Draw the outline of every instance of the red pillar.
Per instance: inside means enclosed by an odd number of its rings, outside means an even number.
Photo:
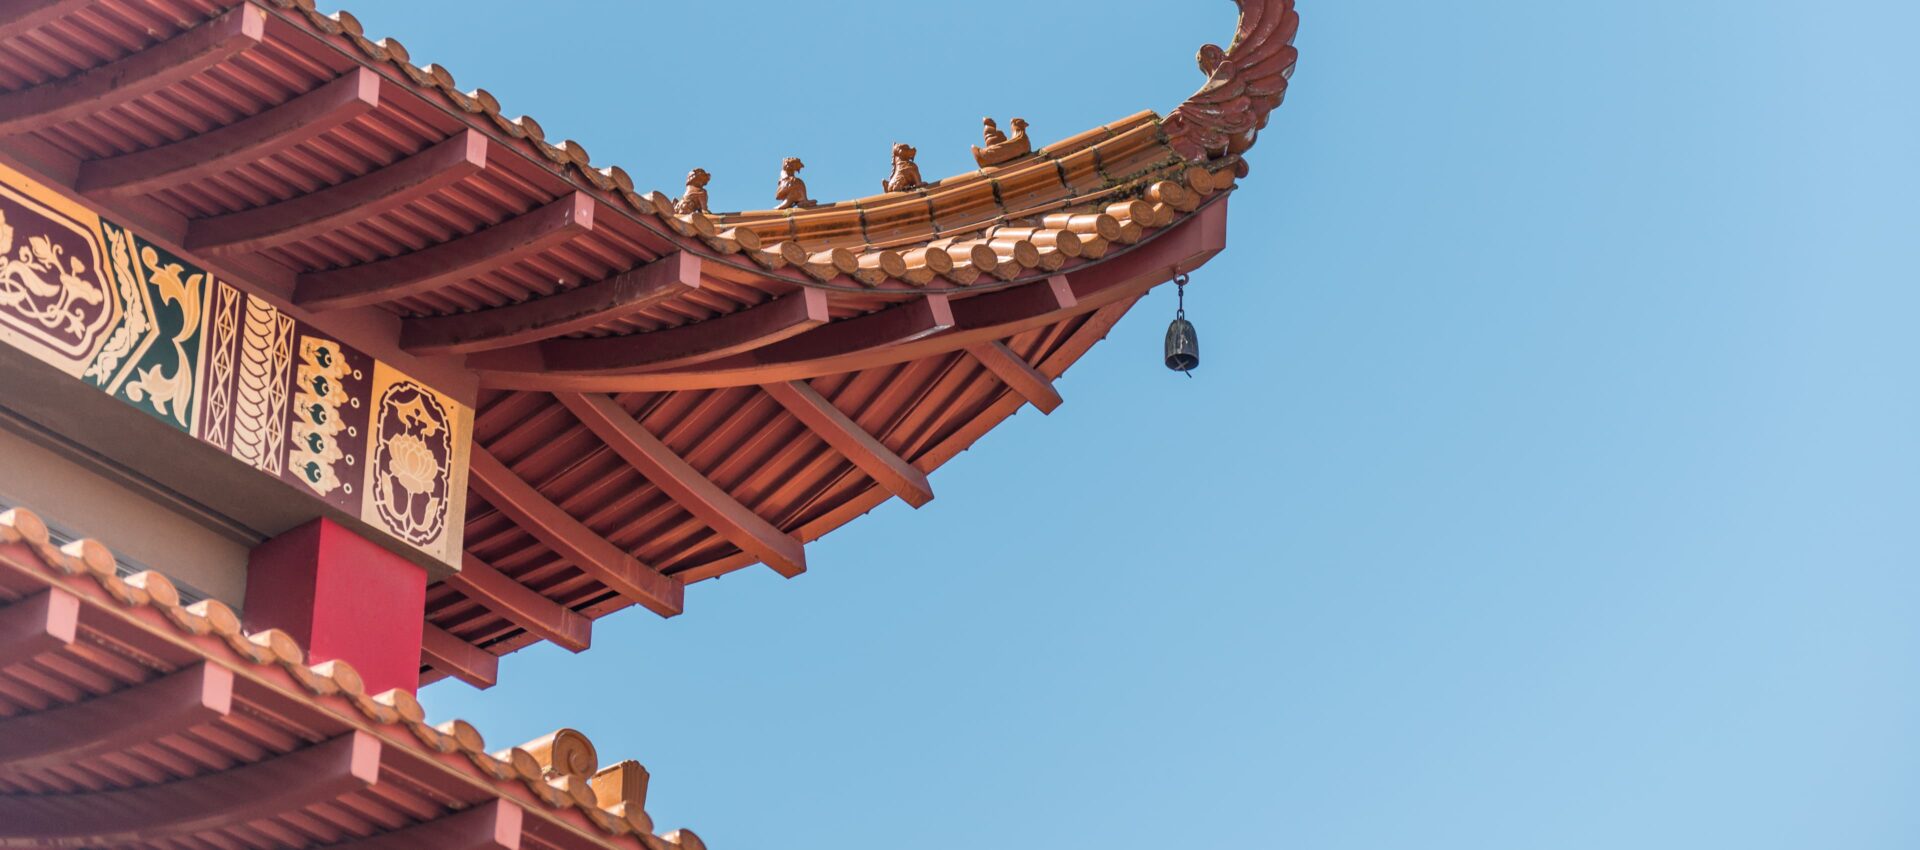
[[[394,688],[417,691],[423,629],[426,574],[423,568],[323,517],[255,547],[250,556],[243,621],[249,630],[281,628],[307,649],[309,664],[341,659],[351,664],[363,678],[369,693],[378,694]]]

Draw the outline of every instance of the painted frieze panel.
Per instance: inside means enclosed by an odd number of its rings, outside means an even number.
[[[393,367],[340,342],[286,312],[4,167],[0,171],[0,340],[219,450],[262,474],[272,476],[444,563],[459,565],[472,410]]]

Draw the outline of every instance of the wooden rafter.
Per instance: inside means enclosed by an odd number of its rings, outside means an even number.
[[[12,772],[54,766],[118,752],[172,734],[182,733],[229,714],[235,676],[227,668],[203,662],[190,668],[93,699],[0,719],[0,772]]]
[[[316,311],[373,305],[419,294],[449,283],[467,279],[538,254],[593,229],[595,202],[589,194],[575,191],[537,209],[488,228],[415,252],[346,268],[299,274],[293,300],[302,306]]]
[[[0,95],[0,135],[8,135],[49,127],[115,107],[167,87],[221,63],[262,41],[265,23],[264,11],[249,2],[163,42],[108,63],[70,76]]]
[[[467,552],[463,557],[461,571],[445,579],[445,583],[530,632],[573,652],[585,651],[591,644],[591,620],[537,593]]]
[[[138,194],[228,172],[278,151],[314,138],[378,107],[381,77],[367,67],[357,67],[341,77],[279,105],[233,123],[180,141],[113,157],[82,162],[76,188],[83,193],[109,196]]]
[[[330,850],[418,850],[425,847],[434,850],[518,850],[521,846],[524,812],[517,804],[496,799],[455,814],[397,831],[342,844],[331,845]]]
[[[796,576],[807,569],[803,544],[771,524],[706,477],[646,429],[612,399],[605,395],[557,394],[558,400],[617,454],[688,511],[726,538],[786,577]]]
[[[272,204],[191,221],[185,239],[186,248],[213,253],[255,251],[320,235],[385,213],[434,194],[486,168],[488,143],[484,134],[470,128],[410,156],[356,178]]]
[[[616,593],[663,616],[675,616],[683,612],[684,586],[637,560],[584,525],[541,494],[480,445],[473,446],[470,464],[470,486],[494,507],[515,520],[527,532]]]
[[[1002,342],[995,341],[970,347],[966,350],[984,366],[1010,388],[1028,401],[1044,414],[1051,414],[1062,402],[1062,397],[1049,379]]]
[[[996,401],[985,411],[964,423],[960,428],[917,456],[911,465],[916,469],[925,472],[936,469],[970,446],[1027,402],[1013,393]],[[1109,332],[1137,301],[1137,296],[1099,308],[1040,365],[1040,372],[1055,379]],[[795,533],[804,540],[815,539],[879,505],[886,497],[885,488],[878,487],[803,526]],[[732,555],[677,571],[674,577],[689,584],[725,575],[750,565],[743,555]]]
[[[450,316],[409,318],[402,325],[401,347],[416,355],[462,354],[504,348],[560,337],[628,316],[700,288],[702,263],[696,254],[678,252],[608,278],[535,300]]]
[[[766,392],[812,431],[883,487],[917,509],[932,500],[934,495],[926,475],[893,452],[805,382],[796,381],[769,384],[762,387]]]
[[[13,603],[0,609],[0,667],[28,661],[71,644],[76,637],[80,603],[78,598],[63,590],[51,589],[46,592]]]
[[[553,391],[659,391],[776,383],[865,368],[898,359],[888,352],[900,347],[938,346],[944,338],[962,333],[986,342],[992,333],[1011,334],[1049,316],[1063,318],[1079,304],[1066,278],[1057,276],[1010,289],[957,300],[940,294],[856,318],[837,322],[732,356],[637,370],[630,374],[608,374],[620,370],[590,368],[594,361],[585,356],[577,357],[581,370],[572,374],[556,368],[551,355],[544,361],[545,369],[532,368],[525,359],[476,362],[483,385],[507,389],[541,389]],[[648,335],[591,340],[558,340],[544,344],[542,348],[592,343],[609,348],[625,340],[636,340]],[[689,338],[713,322],[685,328]]]
[[[28,33],[91,4],[95,0],[13,0],[13,2],[0,3],[0,10],[4,11],[6,20],[0,22],[0,41]]]
[[[814,288],[805,289],[723,317],[661,331],[606,338],[553,340],[539,345],[545,372],[574,372],[603,373],[646,370],[655,371],[699,364],[769,345],[823,325],[830,320],[826,293]]]
[[[422,647],[423,661],[438,671],[452,676],[473,687],[484,690],[495,686],[498,678],[498,657],[479,648],[438,627],[429,623],[424,625]]]
[[[0,796],[0,839],[59,841],[62,846],[113,845],[192,836],[213,828],[291,814],[370,788],[379,778],[382,745],[373,734],[356,731],[317,745],[231,770],[170,782],[118,790],[30,796]]]

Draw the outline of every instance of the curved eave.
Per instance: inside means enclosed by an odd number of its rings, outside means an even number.
[[[468,519],[469,580],[435,585],[427,615],[436,635],[494,656],[542,638],[584,648],[592,617],[636,603],[678,614],[679,586],[764,561],[790,576],[805,568],[803,545],[897,494],[917,505],[932,497],[925,477],[1026,403],[1049,411],[1061,398],[1051,386],[1145,291],[1207,260],[1223,246],[1227,199],[1247,173],[1246,155],[1286,90],[1298,20],[1291,0],[1244,0],[1233,46],[1201,50],[1205,86],[1164,118],[1147,111],[1045,146],[1023,158],[914,189],[788,212],[680,215],[662,192],[640,193],[619,167],[596,167],[578,142],[551,143],[532,118],[507,118],[485,90],[462,91],[442,66],[418,67],[397,40],[370,40],[349,13],[319,14],[307,0],[57,0],[0,26],[0,118],[16,120],[4,154],[214,270],[290,300],[310,314],[367,307],[399,316],[398,349],[480,384],[475,451],[495,460],[491,489],[475,488]],[[127,69],[145,69],[134,86],[107,85]]]

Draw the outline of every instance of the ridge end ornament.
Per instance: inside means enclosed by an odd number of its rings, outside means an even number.
[[[1169,145],[1180,157],[1197,164],[1244,154],[1253,146],[1273,111],[1282,103],[1299,53],[1291,44],[1300,24],[1293,0],[1236,0],[1241,14],[1234,41],[1226,50],[1214,44],[1203,45],[1196,58],[1200,71],[1209,78],[1202,88],[1167,115],[1162,124]]]
[[[926,186],[916,161],[917,149],[905,143],[894,144],[892,151],[892,171],[889,177],[882,182],[884,192],[906,192]]]
[[[806,166],[799,157],[789,157],[784,160],[782,167],[782,175],[776,186],[776,199],[780,202],[775,210],[806,209],[818,206],[818,202],[809,197],[805,182],[797,175]]]
[[[712,176],[703,168],[695,168],[687,175],[684,194],[674,205],[674,212],[683,215],[696,214],[710,214],[708,194],[706,188]]]
[[[973,155],[979,167],[984,168],[1003,164],[1029,154],[1032,148],[1027,132],[1028,123],[1022,118],[1012,118],[1013,135],[1009,137],[1001,131],[993,117],[983,118],[983,139],[985,147],[976,146],[972,148]]]

